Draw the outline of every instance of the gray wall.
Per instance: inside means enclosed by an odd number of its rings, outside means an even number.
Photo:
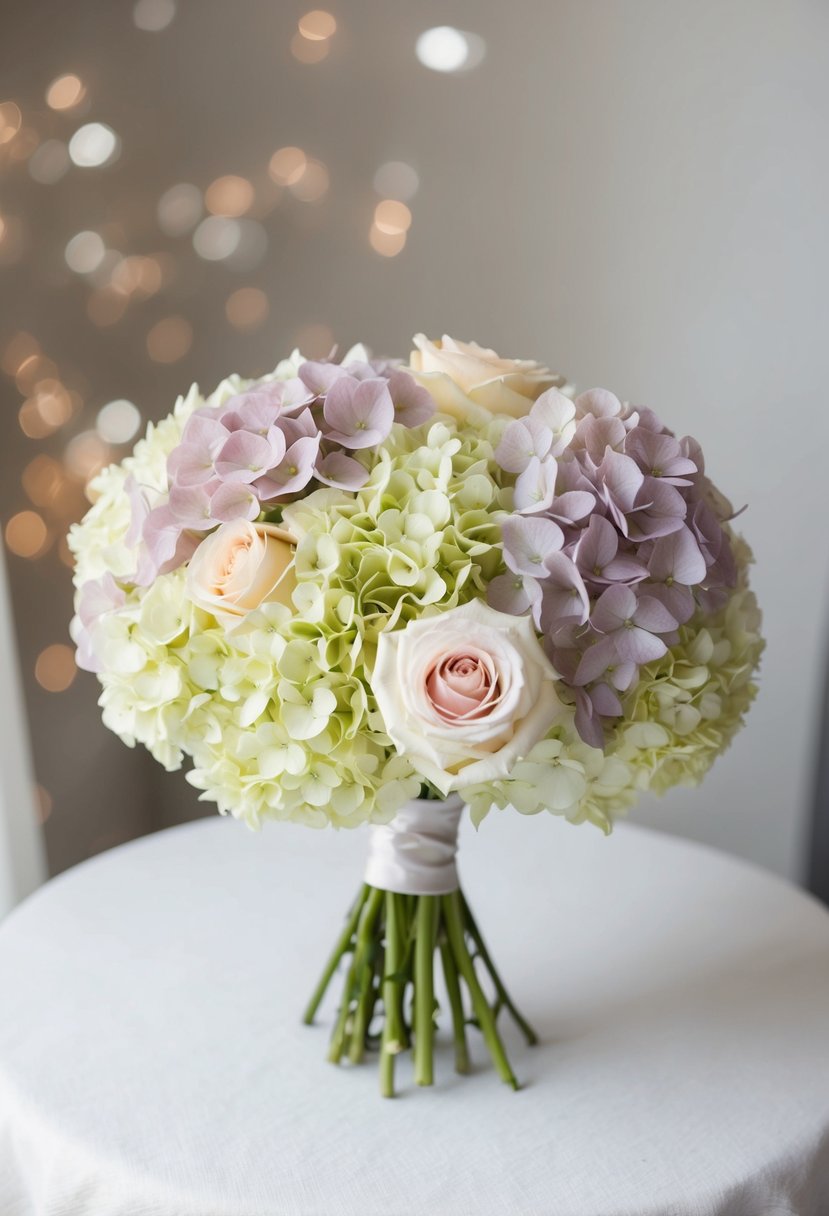
[[[72,431],[89,425],[100,403],[126,395],[157,417],[194,377],[208,387],[230,368],[251,372],[270,366],[308,323],[323,323],[346,343],[360,336],[382,351],[404,352],[415,329],[475,338],[505,353],[545,358],[583,386],[602,384],[659,410],[674,427],[703,441],[712,475],[747,512],[741,524],[757,555],[755,578],[769,637],[762,692],[747,728],[704,786],[643,807],[637,819],[728,848],[787,875],[799,874],[811,786],[827,619],[826,477],[827,161],[829,6],[797,0],[542,0],[330,4],[341,24],[328,60],[312,67],[295,63],[286,49],[302,5],[184,1],[168,31],[144,35],[131,26],[130,6],[78,0],[71,5],[38,2],[4,17],[3,93],[44,112],[43,88],[58,72],[74,70],[90,81],[91,117],[110,122],[123,138],[123,156],[110,170],[73,172],[55,187],[34,186],[22,170],[10,176],[0,208],[26,213],[31,242],[18,263],[2,272],[7,305],[0,340],[19,326],[30,330],[83,380],[87,415],[39,446],[58,455]],[[191,793],[106,737],[96,721],[93,681],[83,677],[60,696],[37,691],[30,676],[35,652],[61,635],[70,606],[65,569],[49,554],[33,564],[11,559],[39,778],[55,796],[46,831],[54,869],[114,841],[194,812]],[[236,172],[260,181],[272,150],[288,143],[305,147],[329,166],[332,189],[316,206],[285,199],[262,220],[270,241],[265,262],[244,276],[197,260],[187,242],[169,242],[155,227],[155,201],[169,185]],[[89,287],[65,271],[60,252],[73,231],[114,227],[132,252],[168,251],[177,273],[161,295],[136,305],[110,330],[95,330],[84,313]],[[409,244],[397,258],[382,259],[367,246],[374,170],[388,158],[409,161],[421,174]],[[417,64],[412,48],[420,30],[447,22],[482,35],[488,51],[481,67],[442,77]],[[143,341],[150,324],[171,312],[186,315],[196,330],[191,352],[171,367],[150,364]],[[36,448],[12,423],[19,400],[10,384],[1,502],[4,518],[26,504],[18,474]],[[234,287],[250,284],[267,290],[272,313],[262,330],[239,336],[225,322],[223,300]]]

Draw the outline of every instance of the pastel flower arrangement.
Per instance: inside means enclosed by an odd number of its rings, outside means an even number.
[[[749,549],[731,527],[735,511],[708,479],[698,442],[674,436],[651,410],[626,404],[604,388],[575,394],[562,377],[533,361],[504,359],[476,345],[417,336],[409,363],[372,359],[362,346],[329,360],[306,360],[297,352],[259,380],[230,377],[205,399],[194,386],[120,464],[105,469],[90,485],[93,506],[70,534],[77,591],[73,632],[79,665],[99,674],[104,722],[130,746],[141,743],[169,770],[191,760],[188,778],[208,800],[257,828],[266,818],[341,827],[389,823],[412,799],[462,797],[478,824],[494,806],[591,822],[603,830],[644,791],[697,782],[733,738],[756,691],[753,679],[762,649],[758,608],[748,585]]]
[[[643,791],[698,780],[734,735],[755,692],[752,676],[762,647],[756,603],[746,583],[751,553],[731,529],[732,508],[708,481],[698,443],[673,437],[650,410],[632,408],[604,389],[573,396],[562,380],[535,363],[502,359],[473,345],[420,338],[408,367],[370,360],[360,347],[340,361],[306,361],[297,353],[260,381],[229,378],[205,401],[194,387],[121,464],[106,468],[90,485],[94,505],[69,538],[76,557],[78,662],[100,675],[104,721],[130,745],[140,741],[170,770],[192,757],[190,780],[221,808],[257,825],[266,817],[348,827],[387,820],[427,782],[443,795],[460,790],[479,821],[493,805],[532,813],[545,810],[604,828]],[[422,662],[421,636],[444,665],[438,674]]]

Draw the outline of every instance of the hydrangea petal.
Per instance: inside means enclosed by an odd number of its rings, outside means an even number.
[[[651,662],[662,657],[667,651],[667,646],[662,639],[642,628],[634,627],[619,629],[614,636],[616,648],[620,658],[639,665]]]
[[[393,370],[388,378],[388,390],[394,406],[394,421],[408,428],[413,428],[428,422],[434,414],[436,409],[435,401],[427,390],[417,383],[413,376],[401,370]]]
[[[533,455],[525,469],[516,480],[514,494],[516,508],[521,513],[536,513],[546,510],[552,505],[555,494],[557,467],[555,460],[551,458],[540,460]]]
[[[622,411],[621,403],[616,395],[609,391],[601,388],[595,388],[583,392],[576,397],[575,405],[580,417],[590,413],[596,417],[609,417],[617,415]]]
[[[542,593],[538,582],[534,579],[515,573],[507,573],[495,577],[489,584],[487,590],[487,601],[491,606],[499,611],[513,615],[522,615],[540,602]]]
[[[230,522],[237,519],[255,520],[260,512],[260,501],[249,485],[237,482],[226,482],[218,487],[213,493],[210,504],[212,518],[219,522]]]
[[[280,431],[274,429],[273,434],[279,439],[275,444],[262,435],[243,430],[235,431],[228,437],[216,457],[215,464],[216,473],[222,481],[233,482],[251,483],[279,464],[285,454],[285,441]]]
[[[655,633],[668,633],[676,628],[677,622],[664,604],[657,599],[645,594],[639,598],[633,618],[637,626]]]
[[[510,422],[505,429],[495,453],[495,458],[500,467],[509,472],[517,474],[523,473],[533,458],[543,458],[548,452],[552,442],[552,432],[549,432],[549,440],[543,450],[539,450],[537,435],[533,435],[529,427],[527,419],[518,419]]]
[[[530,422],[550,432],[551,438],[548,450],[556,457],[563,452],[572,439],[576,429],[576,407],[573,401],[555,388],[549,388],[538,397],[531,408],[529,416]]]
[[[291,444],[280,464],[270,470],[266,476],[259,479],[254,483],[255,490],[261,501],[268,501],[290,493],[295,493],[306,486],[313,476],[320,445],[320,435],[303,437]]]
[[[349,374],[342,365],[326,361],[305,361],[298,370],[298,375],[303,384],[317,397],[326,394],[337,380]]]
[[[547,556],[562,549],[564,542],[564,535],[559,525],[550,520],[514,516],[505,520],[502,526],[502,534],[505,562],[512,572],[533,577],[543,577],[546,573],[544,562]]]
[[[627,620],[632,620],[637,606],[636,594],[627,586],[617,584],[609,587],[601,594],[591,613],[591,623],[596,630],[602,633],[611,633],[623,626]]]
[[[341,452],[332,452],[327,455],[316,465],[315,476],[326,485],[345,490],[354,491],[362,487],[368,479],[370,473],[359,461]]]
[[[214,477],[214,460],[228,436],[228,431],[218,420],[195,413],[188,421],[182,433],[181,441],[169,455],[167,465],[169,476],[183,486],[201,484]]]
[[[683,526],[674,533],[656,540],[648,565],[652,577],[661,581],[668,579],[690,586],[701,583],[705,577],[707,568],[703,554],[693,534],[688,527]]]
[[[386,438],[394,421],[394,406],[386,381],[378,379],[356,381],[349,377],[342,377],[332,385],[325,398],[323,410],[325,420],[330,429],[326,435],[329,440],[348,448],[358,449],[376,446]]]

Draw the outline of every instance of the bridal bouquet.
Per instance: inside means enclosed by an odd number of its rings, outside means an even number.
[[[120,464],[105,469],[91,484],[92,507],[70,535],[77,589],[73,635],[80,665],[99,674],[104,722],[130,746],[140,741],[168,770],[192,760],[188,778],[208,800],[257,828],[265,819],[292,820],[314,827],[371,825],[367,877],[305,1015],[310,1022],[342,958],[349,958],[329,1057],[359,1061],[368,1047],[379,1046],[382,1092],[393,1094],[395,1055],[414,1043],[416,1081],[430,1084],[435,1024],[434,958],[440,956],[459,1072],[468,1070],[466,1027],[478,1025],[503,1080],[515,1084],[496,1023],[502,1007],[534,1038],[509,997],[458,885],[454,861],[458,819],[464,803],[478,825],[493,807],[556,814],[609,831],[614,817],[644,791],[697,782],[734,736],[756,691],[752,679],[762,650],[757,605],[746,578],[752,555],[732,527],[733,508],[708,479],[698,442],[674,436],[651,410],[624,403],[607,389],[576,393],[546,367],[450,339],[433,342],[419,334],[409,362],[374,360],[359,346],[338,360],[308,361],[297,352],[260,380],[227,379],[206,399],[193,387]]]

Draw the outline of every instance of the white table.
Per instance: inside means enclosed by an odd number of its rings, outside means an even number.
[[[625,826],[607,841],[591,828],[494,814],[477,835],[465,825],[461,867],[468,893],[514,995],[543,1038],[532,1050],[505,1026],[513,1064],[526,1087],[516,1095],[500,1084],[475,1041],[479,1071],[456,1078],[444,1030],[433,1091],[413,1089],[408,1065],[398,1067],[403,1093],[393,1102],[379,1098],[375,1063],[339,1070],[323,1061],[334,1003],[331,994],[318,1027],[303,1028],[298,1017],[360,878],[365,837],[273,825],[257,836],[233,821],[212,820],[162,833],[110,852],[49,883],[0,926],[0,1211],[5,1216],[531,1216],[824,1216],[829,1210],[829,914],[777,879],[703,848]]]

